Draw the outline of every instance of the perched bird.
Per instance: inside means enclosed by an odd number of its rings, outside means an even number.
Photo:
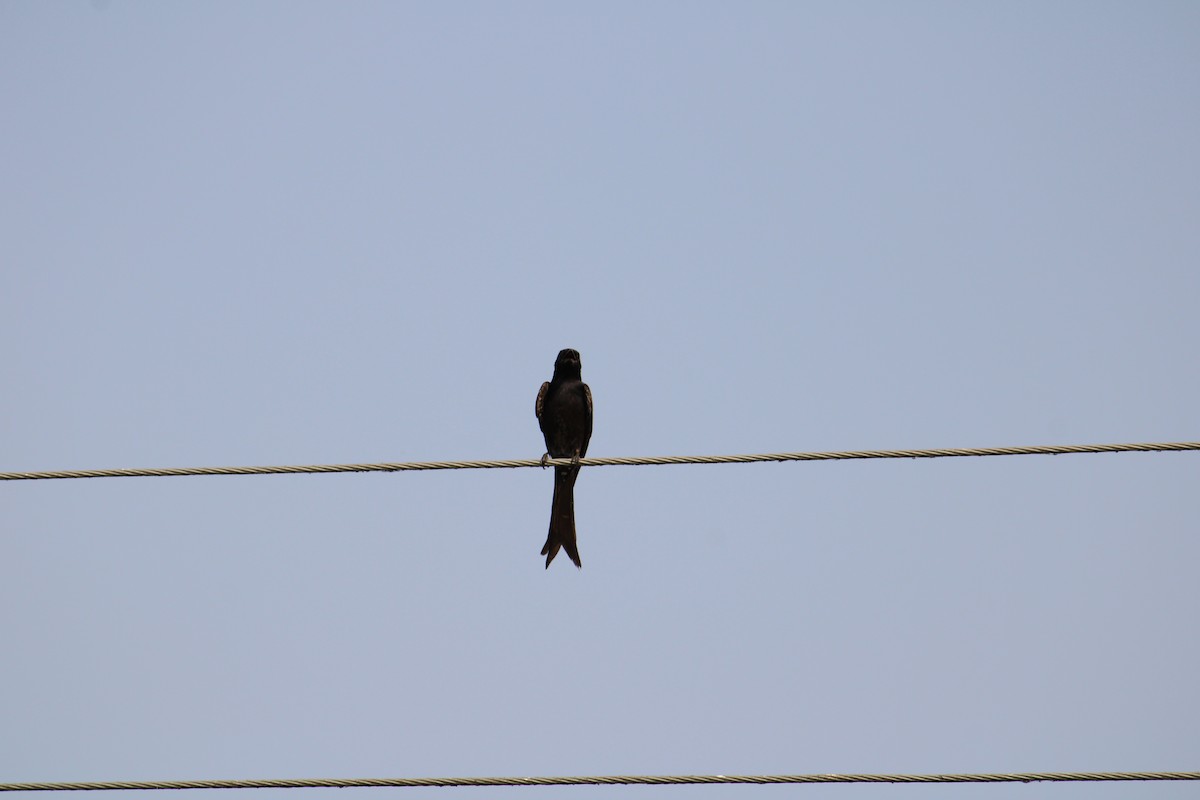
[[[580,353],[572,349],[562,349],[556,359],[552,379],[542,384],[536,400],[535,411],[546,444],[546,454],[542,457],[543,466],[548,458],[571,458],[577,463],[571,466],[556,466],[554,490],[548,536],[540,554],[546,555],[546,569],[562,547],[577,568],[582,566],[577,547],[573,505],[573,488],[579,471],[578,460],[586,456],[593,425],[593,407],[590,389],[581,379]]]

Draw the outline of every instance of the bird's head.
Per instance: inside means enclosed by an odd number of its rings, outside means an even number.
[[[554,368],[556,374],[571,376],[579,376],[581,369],[581,362],[579,352],[573,349],[568,348],[560,351],[556,359]]]

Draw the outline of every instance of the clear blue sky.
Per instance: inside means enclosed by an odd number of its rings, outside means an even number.
[[[590,455],[705,454],[1199,439],[1200,5],[1191,2],[661,3],[127,2],[0,2],[0,339],[6,371],[0,470],[540,457],[543,447],[532,405],[560,347],[578,348],[597,409]],[[552,483],[542,470],[31,482],[1,484],[0,780],[1200,769],[1198,453],[584,469],[575,497],[583,568],[541,565]],[[1196,785],[1087,786],[440,790],[445,797],[806,798],[1194,798]],[[414,797],[412,790],[346,790],[345,797]],[[329,796],[329,792],[257,792],[254,800]],[[231,793],[194,793],[185,800],[230,800]]]

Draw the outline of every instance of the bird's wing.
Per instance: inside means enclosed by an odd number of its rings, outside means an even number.
[[[586,399],[587,408],[586,421],[586,432],[580,454],[581,457],[586,457],[587,447],[592,434],[593,420],[593,403],[591,391],[587,384],[583,384],[583,389]]]
[[[545,397],[551,384],[547,381],[542,384],[538,393],[535,404],[535,414],[539,421],[541,420],[543,414]]]

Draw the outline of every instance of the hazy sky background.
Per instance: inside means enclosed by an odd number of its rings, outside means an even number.
[[[591,456],[1197,440],[1199,436],[1200,3],[666,3],[112,2],[0,2],[0,340],[7,377],[0,401],[2,470],[535,458],[544,452],[532,405],[560,347],[577,347],[597,405]],[[1199,453],[584,469],[575,496],[583,567],[541,564],[553,479],[542,470],[22,482],[0,485],[1,781],[599,774],[1200,770]],[[338,798],[1042,798],[1195,797],[1196,784],[960,787],[738,787],[590,789],[341,790]],[[138,793],[139,800],[304,800],[328,791]]]

